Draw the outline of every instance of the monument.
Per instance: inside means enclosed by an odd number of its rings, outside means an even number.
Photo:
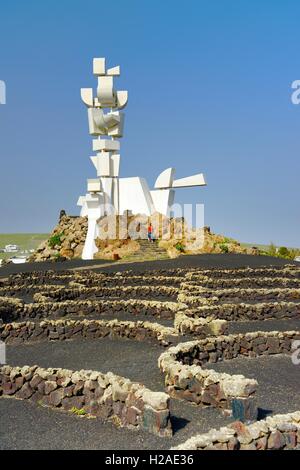
[[[104,215],[121,215],[126,211],[136,214],[142,214],[148,216],[158,212],[166,216],[170,216],[170,211],[174,201],[175,189],[180,188],[206,185],[204,175],[200,173],[185,178],[175,179],[175,168],[169,168],[160,173],[152,190],[150,190],[146,180],[139,176],[123,178],[119,176],[120,162],[120,138],[123,137],[125,114],[121,111],[126,107],[128,100],[128,91],[116,91],[114,87],[114,78],[120,76],[120,66],[106,68],[105,58],[93,58],[93,73],[98,79],[97,93],[95,97],[92,88],[81,88],[81,99],[87,107],[89,132],[94,137],[92,147],[96,155],[90,157],[97,173],[97,178],[87,179],[87,192],[85,196],[80,196],[77,203],[81,208],[80,216],[88,216],[88,231],[81,259],[92,259],[97,250],[95,239],[99,236],[98,221]]]

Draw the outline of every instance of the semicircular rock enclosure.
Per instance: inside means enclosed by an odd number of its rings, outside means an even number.
[[[148,448],[183,449],[229,449],[287,449],[300,447],[300,378],[298,372],[300,333],[300,269],[291,265],[253,268],[221,269],[180,268],[142,271],[130,270],[121,272],[97,271],[50,271],[19,274],[0,280],[0,340],[5,343],[7,363],[0,368],[0,400],[17,399],[33,402],[36,407],[47,407],[53,412],[66,412],[74,419],[94,417],[101,427],[108,420],[125,433],[138,431],[152,436]]]

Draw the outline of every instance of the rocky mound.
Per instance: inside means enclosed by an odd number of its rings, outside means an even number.
[[[208,226],[201,229],[194,229],[189,227],[183,218],[169,218],[157,213],[150,217],[140,215],[104,216],[99,221],[99,238],[95,241],[99,251],[94,257],[98,259],[118,259],[127,257],[139,251],[141,247],[139,240],[147,240],[147,226],[152,222],[154,238],[158,241],[159,248],[167,251],[169,257],[174,258],[183,254],[220,253],[234,253],[259,254],[258,249],[241,247],[240,243],[230,238],[212,233]],[[30,261],[62,260],[81,257],[86,236],[88,222],[86,217],[79,217],[69,216],[62,212],[58,223],[47,240],[42,243],[31,257]]]

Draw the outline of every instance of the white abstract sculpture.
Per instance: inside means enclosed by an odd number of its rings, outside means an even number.
[[[146,180],[140,177],[119,178],[120,160],[120,144],[119,139],[123,136],[125,115],[119,111],[127,106],[128,96],[128,91],[115,91],[114,86],[114,77],[120,76],[120,66],[106,69],[105,58],[94,58],[93,63],[93,73],[98,79],[97,93],[95,97],[91,88],[81,88],[81,98],[88,109],[88,123],[90,135],[94,136],[92,148],[96,155],[90,157],[97,173],[97,178],[87,180],[87,195],[79,197],[77,205],[81,207],[80,216],[88,216],[88,231],[82,255],[82,259],[92,259],[97,251],[95,240],[99,234],[98,221],[102,216],[111,214],[120,215],[128,210],[133,214],[142,214],[150,216],[156,212],[169,216],[174,200],[175,192],[174,188],[201,186],[206,185],[203,173],[188,177],[175,180],[175,168],[169,168],[163,171],[158,177],[154,185],[154,189],[150,191]]]

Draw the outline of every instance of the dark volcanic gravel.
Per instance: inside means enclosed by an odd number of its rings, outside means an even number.
[[[170,259],[132,263],[113,263],[108,260],[93,260],[89,261],[79,260],[74,260],[62,262],[50,262],[26,263],[18,265],[10,264],[0,268],[0,276],[5,277],[11,274],[22,272],[31,272],[51,270],[60,271],[71,269],[90,269],[108,272],[114,272],[128,270],[132,270],[136,272],[159,269],[170,269],[192,267],[196,267],[208,269],[213,268],[227,268],[229,269],[242,267],[278,266],[282,266],[287,264],[287,260],[265,256],[256,256],[240,254],[204,254],[202,255],[188,255],[182,256],[176,259]],[[295,263],[288,261],[289,264],[294,264],[299,266],[299,263]]]
[[[5,410],[0,419],[0,448],[64,448],[133,449],[145,448],[152,449],[169,448],[198,433],[207,432],[212,426],[219,427],[227,423],[231,420],[222,416],[217,409],[211,408],[200,409],[190,403],[172,399],[170,404],[174,433],[173,439],[161,439],[142,432],[133,432],[126,429],[119,430],[107,423],[103,423],[98,419],[82,420],[78,423],[79,418],[54,410],[47,410],[27,402],[22,402],[11,399],[2,399],[0,403],[0,417],[1,409]],[[157,366],[157,359],[165,349],[153,343],[139,342],[131,340],[113,340],[106,338],[99,340],[37,343],[29,345],[7,346],[7,360],[10,365],[29,365],[38,364],[43,367],[62,367],[75,370],[84,369],[92,369],[104,372],[110,371],[142,383],[154,391],[164,391],[163,377]],[[34,430],[30,428],[36,419]],[[30,440],[29,436],[33,436],[34,444]],[[85,438],[80,437],[80,431]],[[1,432],[5,434],[3,438]],[[44,438],[40,436],[41,432]]]
[[[177,430],[172,438],[161,438],[141,430],[130,430],[126,428],[116,428],[112,423],[104,422],[98,418],[90,419],[83,417],[79,417],[60,411],[38,406],[33,402],[4,398],[0,402],[0,449],[66,449],[75,449],[135,450],[146,449],[154,450],[167,449],[178,444],[197,433],[208,432],[213,421],[219,427],[226,424],[226,420],[214,409],[203,409],[201,413],[195,413],[192,405],[185,406],[186,410],[185,417],[181,418],[177,416],[174,420],[173,427]]]
[[[258,405],[262,410],[261,414],[264,415],[271,413],[286,413],[295,411],[300,409],[300,365],[294,365],[290,356],[282,355],[276,355],[272,356],[262,356],[255,358],[240,357],[229,361],[225,361],[214,364],[208,364],[207,368],[231,374],[241,374],[248,378],[252,378],[257,380],[259,384],[257,394]]]
[[[300,319],[294,318],[290,319],[284,319],[280,320],[272,319],[268,320],[250,321],[233,321],[229,322],[228,328],[228,332],[232,334],[238,333],[242,333],[260,331],[288,331],[295,330],[300,331]]]
[[[158,357],[165,350],[155,343],[147,342],[140,342],[128,339],[115,339],[103,338],[98,340],[80,340],[49,342],[44,342],[32,344],[7,346],[7,362],[11,365],[33,365],[37,364],[42,367],[59,367],[74,370],[86,369],[87,370],[97,370],[105,373],[110,371],[144,384],[151,389],[156,390],[163,390],[163,378],[160,374],[157,364]]]
[[[28,401],[5,398],[0,398],[0,449],[110,449],[114,450],[131,449],[167,449],[184,441],[193,435],[226,425],[232,419],[223,417],[220,412],[212,407],[201,409],[187,402],[171,399],[171,409],[174,434],[173,438],[160,438],[140,430],[117,429],[112,423],[104,422],[98,418],[82,418],[63,412],[39,406]],[[154,391],[164,390],[163,378],[157,366],[157,361],[164,348],[152,342],[140,342],[132,340],[103,338],[98,340],[78,340],[59,342],[47,342],[7,347],[7,362],[12,365],[37,364],[43,367],[61,367],[75,370],[84,369],[92,369],[104,372],[110,371],[142,383]],[[259,383],[257,395],[261,418],[270,413],[284,413],[300,409],[300,368],[292,364],[290,357],[284,356],[264,356],[254,359],[240,358],[230,361],[208,365],[213,369],[257,379]],[[31,263],[0,268],[0,278],[17,272],[44,271],[50,269],[60,271],[70,269],[92,269],[96,271],[112,272],[128,270],[137,272],[159,269],[170,269],[191,267],[208,268],[227,268],[268,266],[272,265],[283,266],[287,261],[272,257],[225,254],[212,255],[183,256],[175,259],[125,264],[100,261],[88,261],[77,260],[60,263]],[[300,320],[286,320],[251,321],[243,322],[229,322],[229,333],[263,330],[267,331],[300,329]],[[153,321],[169,326],[173,326],[173,321],[121,312],[121,314],[89,315],[85,318],[137,320]],[[194,339],[187,336],[182,340]],[[83,317],[73,316],[76,320]],[[32,300],[28,295],[25,300]]]

